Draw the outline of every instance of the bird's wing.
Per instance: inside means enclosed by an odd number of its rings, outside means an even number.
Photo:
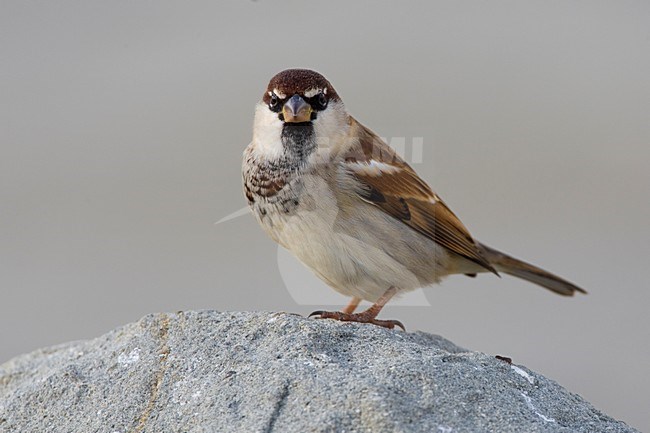
[[[482,253],[479,247],[463,224],[447,206],[417,174],[414,170],[374,133],[351,118],[350,132],[354,144],[343,156],[343,170],[352,176],[358,186],[354,191],[360,198],[373,205],[425,236],[451,251],[483,267],[492,272],[497,273]]]

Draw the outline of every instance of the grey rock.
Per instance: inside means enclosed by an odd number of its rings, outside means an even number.
[[[595,409],[588,402],[543,376],[485,354],[467,351],[438,336],[381,329],[375,326],[310,319],[285,313],[203,311],[152,315],[93,340],[66,344],[20,356],[0,366],[0,432],[150,433],[195,432],[581,432],[631,432],[635,430]]]

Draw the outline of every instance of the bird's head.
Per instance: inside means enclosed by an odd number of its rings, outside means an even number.
[[[348,119],[342,102],[331,83],[319,73],[306,69],[289,69],[276,74],[270,81],[256,109],[254,132],[254,139],[261,148],[276,154],[292,152],[304,157],[317,147],[325,147],[333,145],[337,138],[343,135]]]

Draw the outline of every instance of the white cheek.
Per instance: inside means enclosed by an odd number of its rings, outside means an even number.
[[[329,106],[324,110],[318,113],[318,117],[314,122],[314,128],[319,152],[335,151],[342,143],[342,139],[346,136],[348,127],[348,116],[342,103],[340,102],[330,102]]]
[[[259,103],[256,107],[253,134],[253,142],[255,146],[255,150],[259,153],[270,159],[276,158],[281,156],[283,149],[281,138],[283,123],[279,118],[277,113],[272,112],[265,104]]]

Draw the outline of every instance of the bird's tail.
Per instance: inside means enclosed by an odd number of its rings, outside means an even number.
[[[566,296],[573,296],[575,292],[586,293],[586,291],[572,283],[540,268],[512,257],[506,254],[484,245],[480,244],[481,249],[485,256],[497,271],[505,273],[528,281],[537,284],[558,294]]]

